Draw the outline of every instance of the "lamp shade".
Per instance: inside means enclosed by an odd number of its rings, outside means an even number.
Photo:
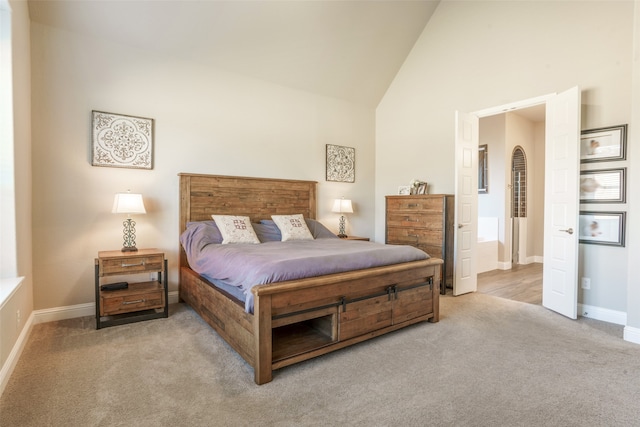
[[[147,214],[144,206],[143,199],[141,194],[123,193],[116,193],[112,210],[112,213],[140,214]]]
[[[332,212],[339,213],[353,213],[352,203],[351,200],[345,199],[335,199],[334,204],[332,210]]]

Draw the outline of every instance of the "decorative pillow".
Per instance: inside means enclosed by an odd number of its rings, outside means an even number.
[[[314,240],[313,235],[311,234],[302,214],[297,214],[295,215],[272,215],[271,217],[279,229],[282,235],[282,241],[295,240]]]
[[[263,243],[273,241],[281,241],[282,236],[280,231],[273,221],[269,220],[268,219],[269,223],[253,223],[252,225],[255,232],[259,240]]]
[[[214,219],[223,238],[222,244],[237,243],[249,243],[258,244],[260,242],[251,224],[249,217],[245,216],[217,215],[212,215],[213,220]]]

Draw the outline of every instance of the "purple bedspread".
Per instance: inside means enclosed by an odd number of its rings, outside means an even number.
[[[210,244],[202,245],[192,241],[183,235],[182,242],[191,268],[211,281],[239,287],[245,295],[245,309],[251,313],[253,309],[253,296],[250,289],[255,285],[285,281],[406,262],[430,258],[425,252],[411,246],[391,245],[360,241],[349,241],[341,239],[321,238],[313,240],[278,242],[269,242],[258,244]]]

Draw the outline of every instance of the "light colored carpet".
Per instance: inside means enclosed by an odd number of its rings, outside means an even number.
[[[424,323],[309,361],[277,371],[272,382],[258,387],[253,382],[253,370],[186,305],[173,304],[168,318],[97,330],[91,317],[36,325],[0,402],[0,426],[305,426],[328,425],[379,426],[531,426],[623,426],[640,424],[640,346],[621,340],[619,327],[601,326],[595,321],[572,321],[540,307],[480,294],[441,298],[441,322],[434,324]]]

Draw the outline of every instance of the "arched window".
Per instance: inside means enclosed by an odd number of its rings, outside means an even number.
[[[512,217],[527,217],[527,176],[526,157],[524,151],[520,146],[516,146],[512,155],[512,199],[511,203],[512,211]]]

